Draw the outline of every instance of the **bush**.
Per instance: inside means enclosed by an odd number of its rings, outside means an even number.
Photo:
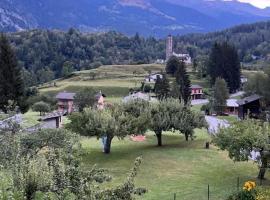
[[[42,114],[46,114],[45,113],[50,111],[50,107],[49,104],[46,103],[42,101],[35,103],[32,107],[33,111],[40,112],[40,117]]]
[[[257,191],[255,187],[256,187],[256,186],[255,182],[249,181],[247,181],[244,185],[243,190],[237,193],[230,196],[227,200],[259,200],[255,197],[257,197]]]

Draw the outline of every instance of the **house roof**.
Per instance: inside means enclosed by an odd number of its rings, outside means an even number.
[[[55,112],[49,113],[41,118],[42,121],[44,121],[60,117],[64,115],[65,113],[66,115],[66,112],[56,111]]]
[[[191,85],[191,87],[189,88],[194,89],[201,89],[203,88],[199,85]]]
[[[69,100],[73,100],[76,94],[76,93],[62,92],[61,92],[56,95],[56,99],[62,99]]]
[[[237,101],[237,102],[239,105],[239,106],[247,104],[261,99],[261,96],[255,94],[250,96],[249,96],[243,99]]]
[[[239,100],[235,99],[228,99],[227,102],[227,107],[239,107],[239,104],[236,102]]]

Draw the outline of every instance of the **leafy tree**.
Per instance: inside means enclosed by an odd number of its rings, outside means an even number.
[[[186,104],[189,102],[191,95],[191,91],[190,86],[191,88],[191,83],[189,77],[189,76],[186,71],[186,67],[184,62],[180,61],[182,62],[179,62],[178,68],[175,74],[176,80],[176,82],[179,86],[179,94],[180,94],[178,98]]]
[[[238,54],[235,48],[227,43],[225,42],[221,44],[215,43],[212,49],[209,59],[208,72],[210,76],[211,80],[210,81],[212,85],[214,85],[216,78],[222,78],[227,82],[230,92],[234,92],[238,90],[240,87],[240,83],[241,68],[239,59]]]
[[[145,106],[141,105],[143,102],[140,103],[141,106],[137,106],[138,102],[137,101],[122,105],[114,105],[107,109],[101,110],[97,110],[93,108],[86,108],[83,112],[79,113],[75,113],[70,116],[71,121],[67,126],[67,128],[79,134],[86,136],[96,136],[98,139],[101,138],[105,139],[104,149],[104,153],[109,154],[111,151],[111,143],[114,137],[121,139],[125,138],[127,135],[131,135],[142,134],[146,131],[147,127],[147,118],[144,110]]]
[[[184,134],[187,141],[188,141],[188,138],[193,136],[193,129],[198,128],[206,127],[204,117],[193,112],[188,108],[187,108],[177,100],[173,99],[167,99],[155,104],[150,105],[149,111],[149,129],[155,132],[158,142],[158,146],[162,146],[162,131],[171,131],[173,130],[178,131],[182,134]]]
[[[266,169],[269,165],[270,157],[270,149],[269,145],[270,127],[268,123],[263,123],[259,121],[249,119],[242,121],[238,121],[233,124],[227,128],[221,128],[219,133],[214,137],[214,143],[223,150],[227,150],[229,154],[229,157],[235,161],[248,161],[250,157],[252,152],[255,151],[261,155],[258,158],[260,169],[259,173],[258,178],[263,179],[265,174]]]
[[[33,111],[40,112],[40,117],[42,114],[46,114],[45,113],[50,111],[50,107],[49,104],[46,103],[42,101],[35,103],[32,107]]]
[[[155,84],[154,90],[159,100],[166,99],[169,97],[170,93],[170,84],[168,79],[167,78],[166,74],[163,74],[163,77],[158,76]]]
[[[85,88],[83,89],[77,93],[76,94],[74,98],[74,103],[78,108],[80,112],[82,112],[84,108],[89,107],[93,107],[97,101],[96,97],[97,93],[96,91],[91,88]]]
[[[8,106],[8,101],[13,101],[15,105],[19,105],[24,102],[24,83],[23,83],[21,71],[17,63],[17,60],[13,51],[5,35],[1,34],[0,39],[0,92],[1,96],[0,101],[0,110],[2,110],[6,112],[6,106]]]
[[[226,108],[227,102],[228,97],[229,99],[229,93],[225,79],[217,78],[215,83],[212,100],[211,105],[212,103],[212,109],[219,114],[221,114],[223,113],[225,108]]]
[[[127,178],[123,183],[116,187],[108,189],[103,187],[102,183],[111,181],[111,177],[106,170],[93,167],[88,171],[83,168],[79,159],[81,150],[78,136],[63,129],[51,129],[39,131],[34,134],[21,134],[8,132],[6,131],[0,134],[2,144],[0,148],[2,153],[0,156],[0,162],[2,167],[5,171],[5,175],[10,177],[8,181],[1,181],[3,191],[0,196],[2,198],[8,196],[17,199],[25,199],[29,200],[36,199],[75,199],[108,200],[121,200],[119,199],[133,200],[136,194],[142,194],[147,191],[143,188],[135,188],[134,181],[142,161],[140,157],[135,160],[134,166],[131,170]]]
[[[262,96],[267,106],[268,105],[270,104],[270,78],[269,73],[258,72],[253,75],[249,76],[247,84],[244,86],[244,90],[246,93],[246,95],[257,94]],[[267,72],[267,69],[266,70]]]
[[[166,65],[166,73],[169,74],[174,75],[178,69],[179,67],[179,62],[180,62],[178,58],[174,56],[171,56]]]
[[[74,70],[74,68],[73,65],[75,65],[71,62],[67,61],[63,64],[62,72],[62,76],[67,77],[65,76],[69,76]]]

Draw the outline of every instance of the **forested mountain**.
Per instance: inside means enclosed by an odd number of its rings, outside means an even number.
[[[27,30],[34,28],[68,30],[71,26],[85,32],[105,32],[113,30],[119,32],[129,35],[133,35],[138,31],[141,35],[148,36],[163,37],[169,33],[182,34],[200,32],[206,32],[218,30],[239,24],[260,21],[270,19],[270,9],[260,9],[245,3],[241,3],[235,0],[231,1],[215,0],[217,1],[197,0],[56,0],[0,0],[0,30],[5,31],[13,31],[25,29]]]
[[[248,62],[252,61],[252,57],[258,59],[262,59],[266,60],[270,58],[270,42],[270,21],[266,21],[268,22],[263,22],[251,24],[242,25],[238,26],[228,29],[222,31],[205,34],[190,34],[182,36],[175,37],[175,49],[178,49],[178,51],[183,51],[184,49],[188,49],[192,56],[196,58],[196,55],[204,54],[208,54],[210,49],[215,41],[221,42],[225,41],[234,45],[238,51],[239,56],[242,62]]]
[[[55,78],[62,77],[67,67],[74,68],[71,70],[78,70],[95,68],[101,65],[118,64],[151,63],[160,58],[165,59],[165,39],[156,39],[152,37],[145,38],[137,34],[131,37],[115,32],[111,32],[95,34],[85,34],[71,28],[68,32],[41,30],[35,30],[8,34],[10,40],[15,49],[21,67],[24,68],[26,79],[30,85],[38,83],[46,82]],[[211,48],[215,42],[219,42],[226,41],[235,46],[238,51],[241,61],[249,62],[255,57],[264,60],[269,60],[270,44],[270,22],[263,22],[247,25],[243,25],[222,31],[206,34],[193,34],[182,36],[174,36],[174,50],[178,53],[189,53],[194,58],[203,55],[208,55]]]

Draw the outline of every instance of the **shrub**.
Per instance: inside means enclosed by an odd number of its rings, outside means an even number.
[[[237,193],[230,196],[227,200],[257,200],[257,196],[256,183],[251,181],[247,181],[244,185],[243,190]]]
[[[50,111],[50,107],[49,104],[46,103],[42,101],[35,103],[32,107],[33,111],[40,112],[40,117],[42,114],[46,114],[45,113]]]

